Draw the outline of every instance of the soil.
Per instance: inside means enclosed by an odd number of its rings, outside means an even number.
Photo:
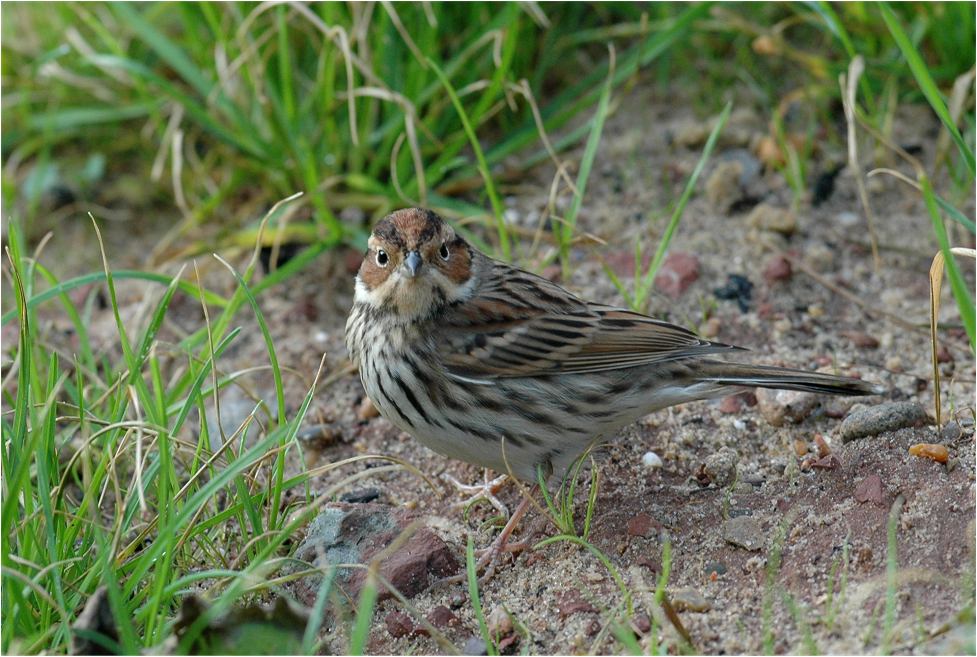
[[[652,600],[666,541],[671,547],[668,590],[697,651],[706,653],[797,652],[847,653],[959,651],[974,643],[973,626],[956,616],[973,599],[975,523],[975,362],[946,285],[940,317],[950,328],[941,332],[944,420],[955,418],[960,431],[939,434],[933,426],[909,427],[845,443],[836,434],[853,401],[822,397],[794,422],[771,426],[752,395],[684,405],[647,417],[613,436],[598,462],[599,485],[589,541],[614,565],[635,603],[630,623],[645,651],[657,640],[678,651],[679,635]],[[699,184],[701,191],[723,162],[740,161],[740,188],[715,177],[709,192],[691,198],[669,251],[697,255],[699,272],[675,298],[653,293],[648,313],[704,332],[719,341],[747,347],[752,362],[833,369],[882,383],[889,391],[863,403],[915,400],[933,414],[933,376],[928,342],[928,269],[938,248],[918,192],[888,177],[869,179],[881,258],[876,269],[853,175],[842,168],[827,199],[815,205],[808,190],[787,225],[769,231],[749,219],[757,204],[789,210],[793,195],[782,174],[758,161],[754,153],[768,126],[761,117],[746,109],[736,111]],[[578,224],[592,237],[574,248],[572,273],[560,282],[581,296],[610,304],[626,303],[603,270],[604,262],[630,287],[635,240],[652,253],[701,150],[708,125],[684,115],[681,101],[639,87],[620,99],[618,111],[608,119]],[[625,651],[612,632],[624,597],[607,568],[588,550],[562,541],[505,558],[495,576],[481,587],[481,604],[491,619],[508,610],[515,624],[506,649],[517,652],[577,654]],[[373,488],[377,503],[419,510],[462,562],[468,534],[482,547],[493,538],[481,525],[494,514],[488,505],[477,505],[466,518],[443,474],[471,483],[482,479],[482,471],[431,452],[380,417],[360,419],[364,392],[355,374],[345,373],[319,389],[306,424],[327,424],[330,439],[293,453],[292,471],[362,454],[394,455],[429,476],[436,490],[410,471],[377,474],[353,484],[352,492]],[[288,377],[289,413],[297,409],[324,353],[326,378],[346,367],[343,331],[359,254],[333,251],[260,301]],[[458,649],[478,650],[479,629],[464,584],[432,588],[411,599],[412,610],[391,598],[379,604],[368,648],[373,653],[438,653],[446,650],[429,636],[393,636],[386,621],[449,607],[461,622],[443,630]],[[507,218],[522,231],[518,260],[532,269],[554,248],[545,237],[537,251],[529,247],[548,198],[555,167],[546,163],[506,191]],[[905,107],[894,118],[895,141],[917,147],[924,162],[932,163],[938,124],[924,107]],[[223,363],[228,372],[267,361],[260,333],[244,320],[245,332]],[[819,137],[809,179],[845,161],[843,135]],[[222,403],[224,423],[232,428],[254,405],[242,388],[230,388]],[[168,327],[176,334],[199,327],[199,308],[184,299]],[[749,298],[718,299],[715,292],[734,274],[754,284]],[[949,449],[948,464],[909,455],[914,443],[941,443]],[[556,531],[533,510],[517,535],[540,540]],[[372,465],[359,462],[315,479],[314,493]],[[716,476],[705,464],[723,451],[737,463],[731,477]],[[255,373],[246,380],[254,395],[274,398],[270,381]],[[898,165],[863,144],[866,167]],[[588,485],[583,481],[577,496],[578,528],[582,525]],[[521,494],[510,485],[499,496],[513,509]],[[820,434],[834,458],[821,459],[815,442]],[[229,291],[233,281],[216,269],[210,276]],[[120,267],[120,247],[109,245],[110,261]],[[649,451],[661,458],[661,468],[644,465]],[[973,262],[960,260],[973,290]],[[344,639],[338,632],[329,647],[341,653]],[[960,231],[955,243],[972,245],[972,237]],[[557,200],[558,209],[569,205],[566,191]]]

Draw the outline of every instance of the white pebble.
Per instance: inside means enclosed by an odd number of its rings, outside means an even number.
[[[742,431],[747,428],[746,422],[740,419],[733,419],[733,425],[737,430]]]
[[[659,468],[663,466],[663,461],[655,452],[649,451],[643,455],[642,459],[643,463],[646,467],[653,468]]]
[[[325,343],[328,339],[328,333],[321,331],[317,331],[314,336],[315,341],[321,343]]]

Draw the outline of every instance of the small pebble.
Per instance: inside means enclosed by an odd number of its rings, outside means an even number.
[[[700,327],[700,336],[711,340],[718,337],[722,324],[718,317],[711,317]]]
[[[634,516],[628,521],[627,528],[627,532],[630,536],[645,537],[649,537],[657,524],[651,516],[643,511]]]
[[[741,412],[746,403],[739,394],[725,396],[720,402],[719,407],[720,412],[726,414],[735,414]]]
[[[921,443],[913,444],[909,449],[909,453],[913,456],[927,458],[944,464],[947,463],[949,456],[949,450],[943,445],[939,444]]]
[[[478,656],[487,655],[486,643],[479,637],[473,637],[468,638],[463,647],[462,652],[465,655]]]
[[[858,439],[908,427],[917,427],[929,423],[929,417],[921,405],[916,402],[890,402],[871,407],[861,406],[854,407],[839,427],[838,432],[843,442],[849,442]]]
[[[861,503],[870,502],[881,505],[883,500],[883,487],[881,479],[878,474],[871,474],[864,479],[856,486],[854,494],[855,500]]]
[[[777,281],[781,281],[789,279],[792,275],[792,267],[790,261],[782,255],[776,255],[769,260],[766,265],[763,272],[763,276],[766,281],[771,284]]]
[[[878,339],[867,333],[859,331],[842,331],[841,334],[842,335],[850,340],[854,346],[864,349],[874,349],[878,348],[880,343]]]
[[[799,391],[758,389],[756,393],[759,411],[769,425],[776,427],[782,426],[788,421],[794,423],[800,422],[810,415],[817,405],[819,399],[812,393]]]
[[[487,621],[489,632],[492,637],[501,637],[509,635],[513,630],[513,625],[511,617],[506,611],[504,607],[497,606],[489,614]]]
[[[739,516],[728,519],[723,526],[723,537],[725,541],[735,546],[741,547],[751,551],[759,551],[764,544],[764,534],[760,524],[753,516]]]
[[[738,454],[732,448],[724,447],[717,452],[713,453],[706,457],[703,470],[708,477],[710,481],[720,488],[724,488],[735,481],[737,474]]]
[[[670,600],[673,606],[676,611],[687,611],[699,613],[708,612],[711,608],[711,602],[694,589],[685,588],[673,591],[670,596]]]
[[[796,231],[797,225],[796,217],[789,209],[777,207],[766,203],[760,203],[750,214],[747,220],[748,226],[766,231],[778,233],[785,235],[791,235]]]
[[[654,287],[673,299],[677,299],[688,287],[698,279],[700,270],[700,264],[699,259],[695,254],[683,252],[672,252],[666,257],[654,279]]]
[[[651,622],[647,613],[639,612],[632,618],[632,625],[635,631],[642,635],[646,635],[651,629]]]
[[[655,452],[649,451],[643,455],[642,460],[644,466],[650,468],[661,468],[663,465],[663,461]]]
[[[428,614],[427,619],[430,623],[436,627],[441,628],[452,627],[460,625],[461,621],[449,608],[443,605],[439,605]]]
[[[960,424],[955,421],[950,421],[945,425],[941,431],[942,439],[947,442],[953,442],[959,439],[962,434],[962,430]]]
[[[388,631],[393,638],[399,638],[415,634],[417,630],[411,618],[405,613],[398,611],[393,611],[388,614],[385,619],[385,624]]]
[[[796,455],[800,458],[805,456],[808,452],[808,445],[806,441],[799,439],[793,439],[793,445]]]
[[[816,433],[814,438],[817,449],[818,455],[822,458],[828,456],[831,452],[830,446],[824,437],[820,433]]]

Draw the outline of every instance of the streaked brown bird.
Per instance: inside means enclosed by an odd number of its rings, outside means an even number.
[[[741,351],[738,347],[703,340],[689,330],[632,311],[584,300],[540,276],[493,259],[472,247],[433,211],[409,208],[392,213],[375,226],[355,283],[355,301],[346,325],[346,343],[366,391],[384,417],[438,453],[535,482],[538,468],[560,476],[599,437],[606,437],[646,414],[677,404],[724,395],[738,387],[761,387],[846,395],[878,394],[879,387],[861,380],[786,368],[725,362],[714,357]],[[526,510],[524,501],[510,523]]]

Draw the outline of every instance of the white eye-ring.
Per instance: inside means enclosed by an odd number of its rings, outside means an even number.
[[[450,254],[446,243],[442,243],[442,244],[439,250],[439,254],[442,259],[446,261],[448,260]]]
[[[381,267],[386,267],[389,261],[389,257],[387,253],[382,249],[378,249],[376,255],[376,263]]]

